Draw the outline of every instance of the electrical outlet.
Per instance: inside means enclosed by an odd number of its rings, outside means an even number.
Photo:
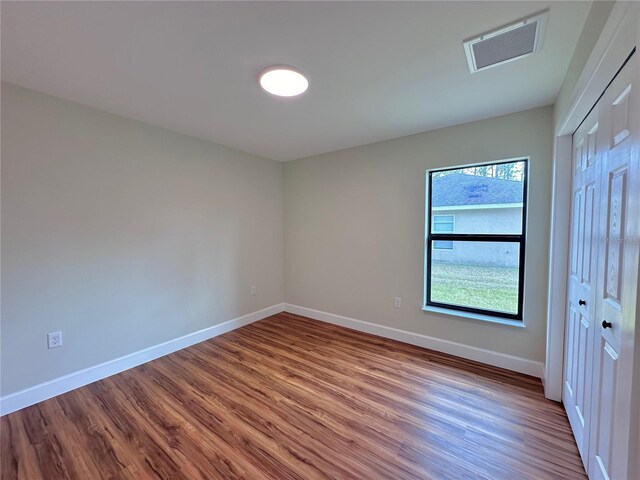
[[[250,294],[252,295],[256,295],[257,291],[257,290],[256,286],[251,286],[250,290]]]
[[[399,297],[394,297],[394,308],[401,308],[401,298]]]
[[[58,331],[54,332],[48,333],[47,337],[48,347],[50,349],[60,347],[62,346],[62,333],[61,331]]]

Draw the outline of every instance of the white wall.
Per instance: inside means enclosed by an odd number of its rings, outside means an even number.
[[[541,362],[545,355],[547,265],[548,251],[553,113],[551,106],[364,146],[286,163],[284,170],[285,214],[285,302],[323,311]],[[422,312],[425,194],[425,171],[431,168],[452,166],[530,155],[529,202],[524,314],[526,329]],[[402,309],[393,308],[393,296],[402,296]]]
[[[282,164],[2,83],[2,250],[1,396],[21,389],[283,302],[283,261]],[[64,347],[47,351],[46,333],[62,329]],[[250,285],[257,285],[257,296],[249,296]]]
[[[572,96],[574,88],[599,37],[616,1],[598,0],[593,2],[577,44],[554,106],[555,112],[554,119],[556,124],[565,118],[573,100]]]

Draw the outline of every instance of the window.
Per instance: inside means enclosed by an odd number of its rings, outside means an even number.
[[[492,163],[428,171],[426,234],[425,305],[522,321],[528,159],[519,159]]]
[[[433,231],[439,233],[454,233],[454,215],[433,215]],[[453,250],[453,242],[446,240],[435,240],[433,246],[434,249],[445,250]]]

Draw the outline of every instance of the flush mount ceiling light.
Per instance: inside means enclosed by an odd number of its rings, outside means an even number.
[[[259,76],[259,81],[262,88],[266,91],[274,95],[286,97],[290,97],[299,95],[306,91],[308,87],[308,81],[302,73],[291,67],[287,66],[272,66],[263,70]]]

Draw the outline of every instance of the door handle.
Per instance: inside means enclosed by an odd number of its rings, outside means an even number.
[[[586,301],[582,299],[579,299],[578,304],[581,306],[586,306]]]
[[[606,322],[608,321],[604,320],[602,322],[602,327],[603,329],[612,328],[612,326],[613,326],[611,322]]]

